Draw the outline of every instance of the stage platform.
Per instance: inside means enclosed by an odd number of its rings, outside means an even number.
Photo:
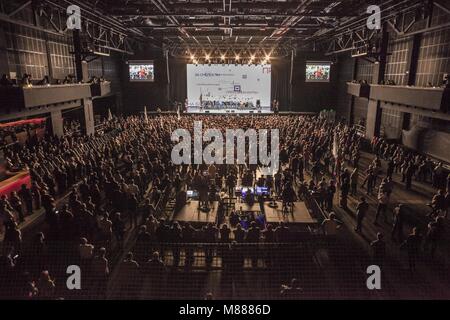
[[[218,206],[218,202],[214,201],[211,207],[209,212],[206,212],[199,210],[199,201],[195,200],[192,200],[186,204],[181,210],[173,214],[171,218],[172,221],[188,222],[194,225],[204,224],[211,223],[215,224],[217,220]]]
[[[191,114],[271,114],[274,112],[270,110],[270,107],[264,107],[256,109],[239,109],[235,108],[219,109],[204,109],[200,110],[199,108],[195,107],[189,107],[186,113]]]
[[[295,202],[293,212],[283,216],[282,211],[282,201],[276,201],[277,207],[275,208],[271,208],[268,202],[264,203],[264,211],[266,218],[266,222],[272,224],[279,224],[280,222],[284,222],[288,224],[294,224],[313,225],[317,224],[317,220],[312,217],[309,212],[304,202]]]
[[[261,212],[260,204],[257,202],[252,205],[250,205],[244,202],[238,202],[240,203],[236,203],[235,207],[237,211],[238,210],[242,209],[243,212]]]
[[[304,112],[284,111],[280,111],[277,115],[284,116],[313,116],[318,114],[314,112]],[[245,113],[239,112],[240,113],[233,112],[235,113],[228,112],[216,113],[194,112],[189,112],[187,113],[182,113],[181,116],[185,115],[188,116],[192,115],[199,114],[218,115],[216,116],[225,115],[230,115],[230,116],[234,115],[238,116],[241,114],[250,114],[249,112]],[[154,116],[173,115],[177,115],[177,112],[173,111],[147,111],[148,116]],[[273,112],[263,112],[259,113],[252,113],[252,115],[267,116],[274,114]],[[142,115],[145,112],[141,112]]]

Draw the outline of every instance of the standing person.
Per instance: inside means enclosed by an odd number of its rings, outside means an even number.
[[[217,242],[218,234],[218,229],[211,223],[209,223],[205,228],[204,230],[206,243],[207,243],[205,250],[205,260],[208,267],[211,266],[213,260],[214,254],[214,249],[213,244]]]
[[[21,223],[25,221],[23,212],[22,203],[22,202],[19,197],[18,197],[16,192],[12,192],[9,199],[12,207],[18,214],[19,220]]]
[[[91,267],[92,283],[92,289],[94,296],[100,298],[104,298],[106,291],[107,282],[109,274],[109,263],[106,257],[106,249],[103,247],[101,247],[97,255],[93,258]]]
[[[388,178],[392,179],[392,177],[395,167],[395,163],[393,159],[394,158],[390,158],[387,165],[387,172],[386,174]]]
[[[130,218],[130,224],[131,228],[136,227],[137,227],[138,223],[138,201],[135,194],[133,194],[129,195],[127,206],[128,204],[128,210]]]
[[[166,271],[166,267],[158,251],[152,252],[152,258],[147,261],[143,267],[145,273],[149,276],[151,284],[151,288],[154,298],[160,298],[161,294],[160,290],[164,281],[164,275]]]
[[[249,251],[251,262],[252,260],[252,266],[256,267],[257,266],[258,254],[258,249],[256,244],[258,244],[260,239],[260,233],[261,235],[260,229],[257,225],[255,221],[252,221],[249,228],[247,233],[246,242],[250,244],[255,244],[255,246],[250,248],[250,253]]]
[[[368,195],[372,195],[374,186],[375,185],[376,177],[376,176],[373,169],[370,169],[368,173],[366,178],[367,182],[367,190],[366,194]]]
[[[125,259],[121,263],[119,271],[119,277],[122,285],[120,292],[123,293],[124,298],[133,298],[138,291],[139,275],[140,266],[137,261],[134,260],[134,256],[132,252],[127,252]]]
[[[326,190],[326,205],[327,211],[331,212],[333,208],[333,203],[334,195],[336,192],[336,188],[334,180],[331,180],[329,185]]]
[[[383,239],[384,238],[382,233],[378,232],[377,235],[377,239],[371,242],[370,246],[372,247],[373,251],[373,258],[374,264],[382,268],[383,265],[386,252],[386,245]]]
[[[36,182],[32,182],[31,189],[32,197],[34,201],[34,205],[36,210],[39,210],[41,206],[41,189],[37,184]]]
[[[226,180],[226,186],[228,190],[229,197],[233,197],[234,195],[234,190],[236,186],[236,177],[234,173],[230,172],[227,177]]]
[[[340,204],[341,208],[345,209],[349,208],[347,206],[347,202],[348,194],[350,190],[350,177],[349,177],[347,169],[345,169],[343,173],[340,175],[341,185],[341,193]]]
[[[402,249],[406,249],[407,251],[408,256],[409,268],[411,272],[414,272],[416,268],[416,262],[419,255],[420,247],[422,239],[418,232],[416,227],[414,227],[411,232],[408,236],[406,240],[401,244],[400,248]]]
[[[33,199],[31,190],[27,188],[26,184],[22,184],[18,194],[25,205],[27,212],[28,215],[31,215],[33,212]]]
[[[343,224],[343,222],[337,219],[336,220],[336,216],[334,212],[330,212],[329,218],[324,219],[321,225],[323,231],[326,236],[329,236],[334,238],[337,234],[338,230]]]
[[[405,174],[406,179],[405,184],[406,190],[410,190],[412,185],[412,178],[414,174],[415,170],[415,167],[413,163],[411,163],[407,166]]]
[[[124,246],[123,245],[124,236],[125,232],[125,224],[121,216],[121,212],[117,212],[113,217],[112,224],[112,230],[120,247]]]
[[[357,187],[359,172],[358,173],[358,168],[354,168],[350,176],[350,187],[351,192],[350,192],[352,196],[356,196],[357,194]]]
[[[231,231],[228,226],[227,224],[223,224],[220,229],[220,240],[221,242],[226,243],[230,242],[230,235]]]
[[[369,207],[368,203],[366,201],[365,197],[361,197],[360,201],[357,206],[356,210],[356,214],[357,224],[355,230],[356,232],[361,233],[362,233],[362,225],[368,209]]]
[[[320,172],[321,170],[319,161],[315,161],[311,169],[312,174],[312,178],[315,183],[318,183],[320,178]]]
[[[378,204],[375,219],[373,223],[376,224],[378,223],[378,217],[382,214],[384,218],[384,222],[387,223],[387,215],[386,215],[388,204],[389,198],[387,193],[385,192],[380,192],[378,195]]]
[[[38,296],[42,299],[50,299],[54,298],[55,290],[56,286],[54,280],[50,277],[49,273],[47,270],[43,271],[42,272],[37,285],[38,289]]]
[[[246,237],[246,231],[242,228],[241,224],[237,224],[236,229],[233,231],[234,239],[237,243],[243,243]]]
[[[434,259],[435,253],[438,246],[439,240],[441,239],[443,231],[444,225],[443,227],[443,222],[444,222],[442,217],[436,217],[436,219],[428,224],[427,231],[425,238],[424,249],[428,251],[429,249],[431,258]]]
[[[400,204],[394,209],[393,223],[391,235],[392,240],[401,242],[403,239],[403,229],[404,219],[403,206],[404,205]]]

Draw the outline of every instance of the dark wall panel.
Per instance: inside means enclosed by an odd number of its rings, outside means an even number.
[[[297,53],[297,56],[294,62],[294,72],[292,90],[291,111],[310,112],[319,112],[324,109],[330,109],[335,107],[336,99],[336,91],[337,79],[336,64],[331,65],[331,81],[328,83],[309,83],[305,81],[306,61],[330,61],[332,58],[316,53]]]
[[[427,33],[423,35],[420,48],[418,62],[418,66],[416,78],[416,85],[421,86],[425,86],[429,83],[436,86],[441,84],[445,73],[450,74],[450,29],[443,30]],[[445,13],[441,10],[435,10],[433,13],[432,25],[448,23],[450,22],[450,15]]]
[[[405,38],[397,39],[393,37],[393,32],[391,32],[389,41],[388,50],[388,54],[386,66],[385,81],[389,80],[393,80],[397,85],[407,85],[407,77],[406,72],[408,68],[407,66],[408,46],[411,39]]]
[[[346,56],[341,56],[338,62],[337,71],[338,77],[336,89],[336,103],[335,105],[337,114],[342,117],[348,119],[350,112],[350,104],[351,96],[347,92],[347,82],[352,82],[353,78],[354,59],[350,57]]]
[[[130,59],[143,60],[153,60],[155,65],[155,81],[138,83],[129,81],[128,70],[128,66],[126,63],[122,63],[123,94],[124,108],[125,112],[129,113],[142,112],[145,105],[148,111],[155,110],[159,107],[163,110],[168,106],[168,94],[167,71],[166,62],[162,51],[158,50],[149,50],[137,53]]]
[[[381,120],[381,124],[380,133],[390,139],[396,139],[401,137],[402,123],[402,114],[400,111],[389,109],[382,109]]]
[[[8,27],[4,29],[5,33],[8,69],[8,72],[16,72],[18,79],[23,73],[31,74],[34,79],[40,79],[47,75],[48,75],[48,64],[45,40],[42,39],[40,32],[27,28],[19,26],[8,25]]]
[[[367,81],[368,83],[372,83],[373,69],[373,63],[364,59],[365,58],[357,58],[356,80],[361,81]]]
[[[364,98],[355,97],[353,112],[354,123],[356,124],[360,124],[365,125],[367,117],[368,99]]]

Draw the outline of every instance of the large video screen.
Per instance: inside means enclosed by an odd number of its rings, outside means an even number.
[[[129,61],[128,66],[129,64],[129,78],[131,82],[153,82],[154,80],[154,65],[153,61]]]
[[[203,65],[187,64],[187,83],[188,101],[189,107],[199,107],[202,105],[218,105],[235,106],[241,104],[264,107],[270,107],[271,97],[271,65],[225,65],[219,64]]]
[[[331,62],[312,62],[308,61],[306,64],[306,82],[330,82]]]

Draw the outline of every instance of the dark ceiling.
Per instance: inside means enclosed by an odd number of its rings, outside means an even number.
[[[250,48],[257,48],[269,52],[276,50],[278,54],[286,53],[302,44],[310,41],[323,32],[332,30],[348,22],[359,18],[366,13],[367,8],[370,4],[385,3],[394,3],[399,1],[373,1],[347,0],[343,1],[323,0],[127,0],[100,0],[95,4],[109,15],[121,20],[129,28],[138,29],[156,41],[163,43],[173,53],[214,50],[237,53]]]
[[[366,11],[370,5],[379,5],[382,13],[381,18],[396,28],[409,27],[417,21],[430,16],[429,3],[441,3],[449,0],[250,0],[32,0],[0,0],[0,20],[7,22],[21,20],[21,10],[31,6],[41,22],[32,28],[52,30],[58,34],[68,33],[65,23],[67,16],[67,7],[73,4],[81,6],[81,16],[83,23],[82,34],[93,51],[101,51],[107,53],[111,50],[129,54],[135,51],[133,47],[148,44],[164,49],[173,56],[210,56],[216,58],[223,55],[231,58],[238,56],[244,57],[286,56],[297,50],[310,50],[330,52],[340,52],[362,47],[376,47],[376,39],[380,30],[371,31],[366,28],[366,21],[370,14]],[[400,19],[399,13],[412,12],[410,20]]]

